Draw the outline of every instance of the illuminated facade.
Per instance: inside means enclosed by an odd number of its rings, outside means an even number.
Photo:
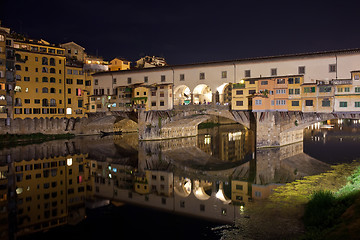
[[[14,118],[64,117],[64,76],[65,62],[64,49],[50,44],[42,40],[38,41],[31,40],[27,41],[14,40],[14,44],[16,61],[15,67],[16,71],[16,80],[14,108]]]
[[[66,77],[65,86],[65,101],[66,117],[84,117],[87,110],[86,105],[88,102],[88,92],[85,87],[85,75],[83,69],[83,62],[67,61],[65,69],[66,70],[65,79]]]
[[[239,83],[233,84],[232,91],[232,105],[231,105],[233,110],[252,110],[252,98],[254,94],[258,92],[258,84],[256,80],[257,79],[247,79],[245,80],[241,80]]]
[[[0,118],[7,118],[8,116],[8,106],[6,98],[7,98],[6,85],[7,85],[6,76],[6,65],[7,59],[6,55],[7,51],[7,38],[9,34],[10,30],[11,29],[5,28],[4,28],[0,26]]]
[[[341,112],[355,112],[360,111],[360,71],[352,71],[351,74],[352,75],[351,79],[343,79],[335,80],[333,81],[335,88],[335,90],[334,111]]]
[[[130,69],[130,63],[132,62],[125,60],[127,59],[121,58],[116,58],[112,60],[111,59],[109,66],[109,71],[117,71]]]

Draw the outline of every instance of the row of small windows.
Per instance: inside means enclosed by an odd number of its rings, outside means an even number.
[[[67,74],[72,75],[84,75],[84,71],[82,70],[67,69]]]
[[[47,65],[56,66],[56,62],[55,58],[51,58],[49,59],[46,57],[42,57],[41,59],[42,65]],[[19,54],[15,54],[16,61],[22,62],[26,62],[28,60],[28,56],[24,56],[24,59],[21,59],[21,55]],[[38,63],[39,59],[40,58],[36,57],[34,59],[36,63],[37,61]],[[62,62],[62,61],[60,58],[58,62],[60,65]]]
[[[64,108],[24,108],[24,110],[23,112],[23,108],[15,108],[15,114],[64,114]]]
[[[40,99],[34,99],[34,104],[40,104],[40,102],[42,102],[42,106],[45,106],[56,107],[56,100],[54,99],[50,99],[50,101],[47,99],[45,98],[40,101]],[[16,98],[15,101],[15,106],[21,106],[22,104],[22,99],[18,98]],[[31,100],[29,99],[24,99],[24,103],[26,104],[30,104],[31,102]],[[59,100],[59,104],[62,104],[62,100]]]
[[[50,69],[47,67],[42,67],[42,73],[54,73],[54,74],[56,73],[56,69],[54,68],[50,68]],[[21,65],[17,65],[19,64],[15,65],[15,70],[19,71],[23,70],[22,69]],[[24,71],[27,71],[25,72],[29,71],[29,68],[28,67],[24,67]],[[39,69],[37,68],[35,68],[35,72],[39,72]],[[59,70],[59,74],[61,74],[61,70]]]
[[[14,48],[18,48],[30,50],[34,52],[49,53],[54,54],[56,54],[54,53],[63,55],[64,54],[64,50],[60,49],[48,48],[46,47],[30,46],[22,44],[23,45],[18,44],[14,44]]]
[[[56,79],[53,77],[47,78],[49,77],[42,77],[42,82],[45,82],[56,83]],[[24,79],[22,80],[27,81],[31,81],[31,78],[29,77],[24,77]],[[17,75],[16,78],[17,81],[21,81],[21,76],[19,75]],[[39,78],[37,76],[35,79],[35,82],[39,82]],[[58,82],[61,83],[62,81],[60,78]]]

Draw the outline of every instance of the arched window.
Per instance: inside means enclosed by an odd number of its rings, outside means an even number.
[[[50,99],[50,107],[56,107],[56,100],[54,99]]]
[[[44,87],[43,89],[42,87],[42,93],[48,93],[48,88]]]
[[[50,88],[50,93],[56,93],[56,92],[55,88]]]
[[[51,77],[50,79],[50,83],[55,83],[56,81],[54,77]]]
[[[48,65],[48,58],[44,57],[42,57],[42,65]]]
[[[55,66],[55,59],[54,58],[50,58],[50,64],[51,66]]]
[[[50,73],[56,73],[56,72],[55,68],[50,68]]]
[[[46,67],[42,67],[42,72],[44,73],[48,73],[48,68]]]
[[[48,100],[49,99],[42,99],[42,105],[43,107],[47,107],[49,105]]]
[[[42,77],[42,82],[48,82],[48,78],[46,77]]]

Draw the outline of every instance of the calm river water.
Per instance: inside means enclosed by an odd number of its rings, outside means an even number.
[[[332,123],[318,124],[304,130],[304,142],[280,148],[254,150],[254,134],[239,125],[224,125],[211,129],[202,129],[197,137],[163,141],[138,142],[136,133],[101,138],[97,136],[79,137],[69,140],[61,140],[0,150],[0,239],[97,239],[101,238],[134,239],[148,238],[161,239],[221,239],[221,229],[225,226],[229,227],[242,213],[247,204],[265,199],[271,194],[272,189],[305,176],[319,173],[329,169],[329,164],[348,162],[360,157],[360,122],[352,120],[338,120]]]

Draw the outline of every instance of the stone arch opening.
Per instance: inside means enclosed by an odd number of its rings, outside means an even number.
[[[232,84],[230,83],[223,83],[223,84],[218,87],[217,86],[216,93],[215,102],[218,104],[224,104],[226,105],[231,103],[232,89]]]
[[[190,88],[185,85],[180,85],[182,86],[178,86],[174,91],[174,105],[186,105],[190,104],[191,100],[191,93]]]
[[[208,85],[204,84],[200,84],[195,87],[193,91],[193,103],[196,104],[207,104],[212,102],[212,93],[211,89]]]

